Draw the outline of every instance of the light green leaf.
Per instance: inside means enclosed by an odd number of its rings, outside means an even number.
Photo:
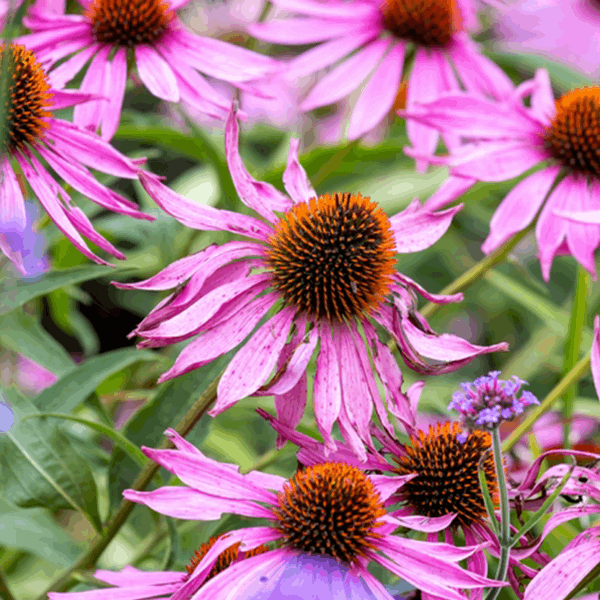
[[[89,359],[65,375],[35,398],[35,403],[39,409],[49,412],[59,411],[63,413],[69,413],[82,402],[106,379],[121,370],[139,361],[156,361],[162,358],[159,354],[146,350],[140,350],[125,348],[103,354]]]

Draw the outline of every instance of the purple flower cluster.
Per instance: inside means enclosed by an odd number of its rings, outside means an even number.
[[[463,417],[466,428],[494,430],[503,421],[508,421],[521,414],[525,407],[540,403],[531,391],[523,391],[520,398],[516,397],[520,390],[521,386],[528,383],[514,375],[510,381],[497,379],[501,371],[492,371],[488,375],[480,377],[471,382],[461,383],[462,391],[456,391],[447,409],[459,411]]]

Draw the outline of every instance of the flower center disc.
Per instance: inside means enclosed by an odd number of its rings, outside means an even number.
[[[547,130],[544,139],[546,148],[554,158],[572,170],[600,177],[600,87],[591,87],[575,90],[564,95],[556,101],[556,115]]]
[[[94,39],[99,42],[128,47],[133,47],[139,44],[152,44],[160,39],[174,16],[167,3],[160,0],[95,0],[86,13],[92,24]]]
[[[401,475],[415,473],[419,475],[403,485],[399,492],[402,500],[418,514],[430,517],[438,517],[457,512],[455,523],[465,526],[482,520],[487,515],[478,477],[478,466],[480,458],[491,445],[491,438],[489,433],[481,431],[473,431],[463,444],[456,438],[461,432],[460,424],[447,422],[443,425],[430,426],[428,435],[421,430],[418,437],[411,437],[412,446],[406,445],[407,455],[395,458],[398,464],[396,471]],[[497,484],[492,452],[488,454],[483,465],[485,477],[493,500],[497,501]]]
[[[285,545],[305,553],[332,556],[340,562],[350,564],[367,549],[373,548],[372,540],[380,536],[372,530],[381,524],[376,522],[385,513],[377,492],[368,477],[358,468],[342,463],[323,463],[297,472],[278,495],[279,506],[273,509],[277,522],[277,529],[282,534]]]
[[[385,27],[397,37],[403,39],[407,39],[422,46],[442,47],[449,44],[454,34],[462,28],[462,21],[456,0],[383,0],[382,11]]]
[[[395,244],[389,220],[377,204],[358,194],[326,194],[295,206],[277,223],[274,235],[269,239],[268,262],[273,271],[273,285],[282,295],[287,304],[317,319],[326,318],[330,321],[340,322],[375,310],[388,294],[393,278],[395,259]]]
[[[41,138],[43,131],[49,127],[46,119],[53,116],[47,109],[51,104],[52,95],[46,74],[32,52],[23,46],[13,44],[8,47],[8,60],[12,73],[6,104],[7,113],[5,147],[9,153],[23,147],[27,144],[32,144]],[[4,58],[7,49],[4,45],[0,49],[0,55]]]
[[[241,543],[239,542],[234,544],[222,552],[218,557],[213,567],[207,576],[204,582],[205,583],[223,571],[239,558],[239,550]],[[213,536],[206,542],[202,544],[198,550],[196,550],[187,566],[186,564],[187,575],[186,580],[190,577],[197,566],[214,545],[220,536]],[[264,544],[244,553],[244,558],[249,558],[266,552],[270,549]]]

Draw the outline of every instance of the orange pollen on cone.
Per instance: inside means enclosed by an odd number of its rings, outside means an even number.
[[[268,242],[267,263],[273,273],[273,287],[281,293],[285,302],[302,313],[316,319],[326,319],[332,322],[341,322],[367,314],[377,309],[390,291],[395,267],[395,241],[389,219],[377,204],[359,194],[338,193],[322,195],[295,206],[281,218]]]
[[[140,44],[151,44],[159,40],[167,29],[170,22],[175,16],[174,12],[170,10],[168,2],[159,0],[94,0],[86,13],[87,18],[91,21],[94,39],[99,42],[130,48]]]
[[[445,47],[451,42],[453,35],[462,29],[462,20],[456,0],[384,0],[381,8],[385,27],[398,38],[409,40],[419,45],[429,47]]]
[[[284,545],[304,553],[329,556],[345,564],[352,564],[369,549],[373,549],[375,540],[382,536],[374,531],[383,524],[380,519],[385,513],[379,494],[370,480],[359,468],[342,463],[324,463],[304,468],[295,474],[278,494],[278,506],[272,509],[276,519],[276,528],[281,533]]]
[[[243,552],[243,556],[240,557],[240,550],[241,543],[237,542],[222,552],[218,557],[212,569],[203,583],[219,574],[234,562],[240,558],[248,558],[262,554],[269,550],[268,546],[263,544],[249,551]],[[206,542],[202,544],[198,550],[197,549],[186,567],[187,572],[186,581],[190,577],[197,566],[214,545],[220,536],[213,536]]]
[[[556,114],[545,133],[544,138],[545,147],[557,161],[573,171],[600,177],[600,87],[589,87],[574,90],[564,95],[555,102]]]
[[[462,430],[459,424],[447,422],[429,427],[429,434],[419,431],[418,436],[411,436],[411,445],[405,445],[406,455],[394,458],[398,465],[395,471],[401,475],[417,473],[416,477],[404,484],[398,493],[402,501],[417,514],[429,517],[439,517],[452,513],[458,514],[452,525],[467,527],[475,522],[481,522],[487,514],[478,478],[478,466],[481,458],[491,446],[491,438],[490,433],[476,430],[469,435],[464,443],[456,439]],[[494,504],[498,503],[498,488],[492,451],[489,452],[483,462],[483,470]]]
[[[47,119],[53,116],[51,111],[47,110],[52,104],[53,95],[50,91],[50,86],[47,75],[33,53],[22,45],[12,44],[8,47],[8,57],[6,46],[0,46],[0,54],[4,64],[4,58],[8,58],[8,67],[11,72],[6,100],[6,127],[4,141],[4,148],[11,153],[30,144],[34,144],[42,137],[44,130],[49,127]]]

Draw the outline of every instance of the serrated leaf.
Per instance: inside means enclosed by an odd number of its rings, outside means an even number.
[[[37,318],[20,311],[16,310],[0,318],[0,345],[15,352],[23,355],[59,376],[75,368],[75,364],[62,345],[55,340],[40,324]]]
[[[136,413],[135,418],[128,422],[122,431],[125,437],[139,446],[157,446],[164,438],[164,431],[169,427],[174,427],[213,380],[218,376],[230,359],[230,353],[207,365],[161,385],[157,394]],[[122,491],[129,487],[139,472],[139,468],[120,448],[115,448],[109,469],[109,488],[112,507],[118,505],[122,499]],[[206,434],[211,419],[205,414],[194,429],[192,436],[187,437],[195,443],[200,443]]]
[[[62,377],[58,381],[38,395],[35,399],[36,406],[43,412],[56,412],[69,413],[89,396],[108,377],[138,361],[151,361],[160,360],[162,356],[148,350],[139,350],[128,348],[105,353],[89,359]]]
[[[62,567],[69,567],[79,555],[80,549],[74,541],[68,536],[63,528],[53,520],[46,510],[37,508],[6,512],[0,515],[0,537],[3,545],[22,550],[30,553]]]
[[[107,275],[113,275],[118,268],[93,265],[87,265],[83,267],[79,267],[46,273],[38,280],[34,282],[20,279],[6,287],[0,288],[0,315],[5,314],[21,306],[31,300],[67,285],[75,284]]]
[[[62,509],[74,509],[86,516],[98,531],[103,529],[98,509],[96,484],[86,460],[74,450],[68,438],[57,428],[43,421],[36,422],[32,419],[22,421],[24,416],[37,414],[37,410],[31,401],[12,389],[2,391],[10,403],[16,418],[16,423],[7,433],[0,438],[0,478],[6,499],[14,504],[25,508],[38,507],[46,507],[53,510]]]

